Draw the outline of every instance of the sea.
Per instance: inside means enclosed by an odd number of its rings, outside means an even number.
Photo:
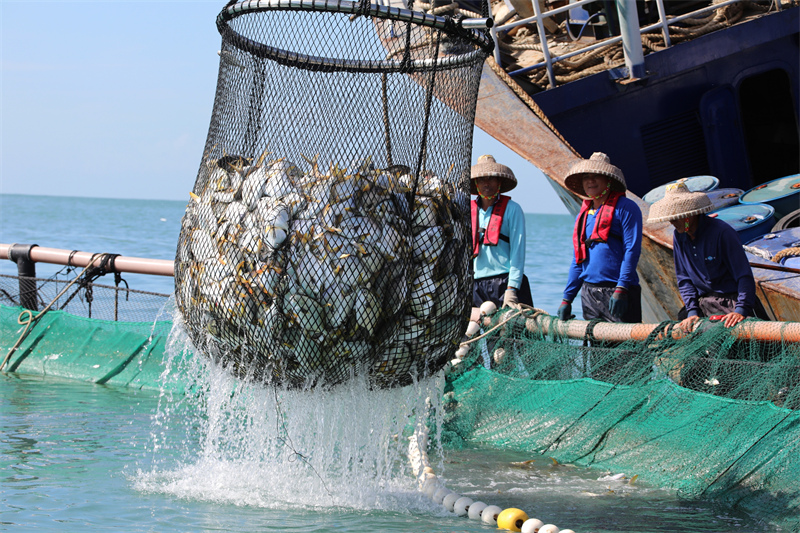
[[[0,531],[240,532],[244,531],[353,532],[485,532],[497,529],[446,511],[418,490],[407,463],[408,432],[440,398],[444,380],[439,376],[401,389],[373,390],[358,382],[333,390],[287,391],[242,384],[200,357],[186,357],[192,349],[179,325],[174,326],[160,391],[134,390],[52,378],[0,374]],[[679,500],[672,492],[630,481],[638,472],[611,472],[560,464],[522,451],[480,447],[448,448],[434,435],[429,451],[433,469],[450,490],[488,504],[519,508],[533,517],[579,533],[771,531],[765,524],[712,502]],[[185,202],[40,196],[0,195],[0,243],[37,244],[44,247],[173,260]],[[536,307],[553,314],[560,302],[571,258],[572,216],[527,213],[526,270]],[[174,291],[171,277],[124,275],[131,288],[169,295]],[[190,394],[175,395],[167,385],[180,372],[195,384]],[[47,278],[61,271],[61,266],[37,264],[37,276]],[[16,264],[1,260],[0,274],[16,274]],[[164,298],[163,316],[174,312],[170,298]]]

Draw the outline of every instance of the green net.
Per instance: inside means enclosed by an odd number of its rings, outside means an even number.
[[[470,351],[447,377],[445,439],[452,446],[467,441],[550,456],[555,460],[635,475],[643,482],[675,490],[681,498],[716,499],[794,532],[800,525],[800,462],[796,461],[800,448],[800,344],[786,341],[766,342],[739,339],[721,325],[706,324],[700,331],[680,339],[652,334],[644,341],[606,342],[591,338],[571,339],[544,332],[557,330],[551,317],[534,319],[518,316],[490,332],[470,344]],[[497,314],[493,326],[501,320]]]
[[[79,317],[60,310],[47,312],[38,320],[7,362],[3,370],[20,374],[48,376],[140,389],[161,390],[165,384],[160,377],[164,369],[164,354],[172,322],[126,322]],[[4,359],[19,338],[24,329],[17,320],[24,308],[0,306],[0,361]],[[176,382],[177,392],[183,392],[183,385]]]

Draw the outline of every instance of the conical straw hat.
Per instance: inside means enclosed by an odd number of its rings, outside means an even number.
[[[685,184],[686,177],[667,186],[663,198],[652,205],[649,212],[648,223],[665,222],[710,212],[713,208],[713,204],[704,192],[691,192]]]
[[[515,188],[517,184],[517,180],[512,170],[507,166],[497,163],[492,155],[483,155],[478,158],[477,164],[471,167],[471,179],[470,184],[471,194],[475,195],[478,194],[475,182],[478,177],[496,177],[501,178],[500,193],[505,193]]]
[[[610,163],[610,159],[605,153],[599,152],[595,152],[590,158],[581,161],[573,165],[570,170],[565,179],[565,184],[568,189],[579,196],[586,196],[584,190],[582,180],[585,175],[600,175],[610,177],[611,190],[622,192],[627,190],[624,176],[622,170]]]

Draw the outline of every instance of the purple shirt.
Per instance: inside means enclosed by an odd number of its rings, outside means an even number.
[[[723,221],[702,215],[698,219],[698,225],[693,241],[686,232],[682,234],[675,231],[673,235],[673,250],[675,269],[679,290],[689,316],[698,316],[700,311],[698,299],[707,295],[738,294],[735,311],[744,316],[753,316],[753,309],[755,302],[755,281],[748,261],[737,233],[730,225]]]

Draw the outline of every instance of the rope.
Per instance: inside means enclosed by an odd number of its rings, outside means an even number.
[[[758,15],[768,12],[772,9],[771,5],[767,6],[752,2],[745,2],[727,6],[707,15],[702,15],[696,18],[685,19],[681,22],[684,26],[670,26],[670,36],[674,45],[724,28],[732,26],[747,16],[745,11],[754,12]],[[621,42],[607,47],[590,51],[567,60],[563,60],[553,64],[555,81],[560,84],[567,83],[600,72],[624,65],[624,55]],[[515,42],[509,43],[499,42],[502,49],[509,50],[528,50],[541,51],[538,34],[523,29],[513,36]],[[650,52],[660,51],[667,48],[660,28],[641,35],[643,47]],[[526,73],[530,82],[541,87],[548,87],[549,83],[545,67],[541,67]],[[533,44],[525,41],[535,41]]]
[[[584,341],[587,343],[593,343],[598,340],[594,337],[594,329],[597,324],[605,322],[604,320],[600,319],[593,319],[589,321],[586,327],[584,335]]]
[[[800,247],[792,247],[790,248],[786,248],[778,252],[772,256],[771,260],[776,263],[780,263],[781,260],[786,257],[793,257],[800,256]]]
[[[388,81],[386,72],[381,74],[381,87],[383,110],[384,136],[385,140],[385,145],[387,156],[387,162],[389,167],[393,166],[391,137],[391,133],[389,115],[388,88]]]
[[[10,358],[27,336],[33,325],[49,311],[52,306],[71,286],[82,279],[83,274],[89,270],[97,259],[108,256],[110,254],[104,254],[99,257],[96,253],[91,259],[89,263],[79,275],[75,279],[65,286],[55,298],[40,312],[35,317],[30,309],[23,310],[18,317],[18,324],[25,326],[20,336],[14,345],[9,351],[0,365],[0,372],[6,373],[3,370]],[[23,318],[27,313],[27,319]]]
[[[534,314],[525,317],[531,318],[535,318],[540,315],[547,314],[545,311],[522,304],[520,304],[520,309],[506,314],[500,322],[485,332],[478,336],[461,343],[460,346],[465,346],[477,341],[485,337],[514,318],[532,310]]]
[[[772,254],[768,251],[759,247],[743,245],[743,249],[747,252],[758,257],[765,259],[772,259]]]

